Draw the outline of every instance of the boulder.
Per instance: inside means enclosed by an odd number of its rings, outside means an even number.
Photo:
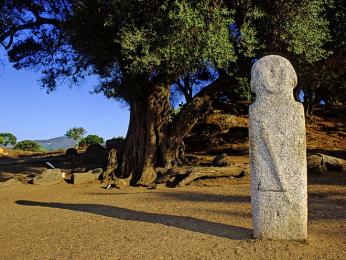
[[[325,163],[323,160],[323,156],[317,154],[313,154],[315,155],[308,156],[307,161],[308,172],[314,174],[321,174],[323,175],[327,173],[327,168]]]
[[[73,184],[79,184],[94,183],[95,181],[95,174],[94,174],[90,172],[84,172],[78,173],[79,172],[71,174],[73,175],[71,179]]]
[[[308,156],[307,161],[307,165],[309,172],[309,173],[318,174],[327,174],[327,171],[330,170],[341,171],[346,168],[346,160],[339,158],[318,153],[319,154],[315,154]]]
[[[102,173],[103,173],[103,169],[101,168],[97,168],[93,169],[87,172],[93,174],[95,178],[95,180],[99,180]]]
[[[214,166],[219,167],[223,167],[230,166],[230,163],[227,157],[227,154],[223,154],[218,156],[217,156],[213,159],[212,164]]]
[[[67,157],[71,157],[73,158],[78,157],[78,153],[76,149],[74,148],[70,148],[66,150],[65,154]]]
[[[125,141],[125,139],[121,137],[117,137],[119,138],[114,138],[106,141],[106,148],[109,152],[112,149],[116,149],[117,153],[120,153],[124,145]]]
[[[76,172],[71,175],[71,180],[73,184],[77,184],[92,183],[100,179],[101,174],[103,173],[103,169],[101,168],[97,168],[84,172]]]
[[[52,185],[57,184],[63,181],[62,173],[60,169],[48,169],[44,171],[39,175],[37,176],[33,179],[33,184],[42,185]]]
[[[105,148],[99,144],[91,144],[93,145],[89,145],[82,157],[82,165],[85,166],[100,166],[102,167],[106,165],[107,163],[107,158],[108,154]]]

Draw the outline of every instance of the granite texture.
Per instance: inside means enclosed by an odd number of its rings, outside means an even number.
[[[255,238],[279,239],[307,239],[307,176],[306,153],[305,124],[303,105],[294,100],[293,90],[297,83],[297,76],[293,67],[287,59],[276,55],[270,55],[262,58],[253,65],[251,73],[251,89],[256,95],[256,101],[250,106],[249,115],[250,166],[251,180],[251,196],[254,234]]]
[[[73,173],[72,178],[72,183],[75,184],[82,184],[91,183],[95,182],[96,178],[95,174],[94,174],[90,172],[79,172],[81,173],[75,172],[77,173]]]
[[[63,181],[62,172],[58,169],[48,169],[44,171],[39,175],[37,176],[33,179],[33,184],[42,185],[54,185],[59,183]]]

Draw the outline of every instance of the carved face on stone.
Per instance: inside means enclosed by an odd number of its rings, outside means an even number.
[[[251,74],[251,91],[257,95],[255,96],[265,96],[269,94],[287,96],[293,96],[293,90],[296,86],[297,82],[297,76],[293,67],[290,62],[286,59],[280,56],[274,55],[270,55],[262,58],[255,63],[252,67]]]

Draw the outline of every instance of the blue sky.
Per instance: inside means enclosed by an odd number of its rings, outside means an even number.
[[[0,132],[11,132],[20,140],[29,139],[33,140],[53,138],[64,135],[69,128],[75,127],[83,127],[87,130],[87,134],[96,134],[108,139],[112,137],[125,136],[128,127],[129,115],[128,108],[118,102],[108,99],[101,94],[90,94],[97,81],[92,77],[82,82],[80,86],[75,87],[71,89],[66,86],[60,86],[54,93],[46,94],[45,90],[40,88],[38,81],[40,74],[25,70],[18,71],[12,68],[4,52],[0,52]]]

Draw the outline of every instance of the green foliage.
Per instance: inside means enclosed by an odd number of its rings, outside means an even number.
[[[4,145],[5,141],[5,140],[1,135],[0,137],[0,145]]]
[[[18,150],[29,151],[37,152],[41,152],[45,151],[45,149],[37,143],[31,140],[23,140],[25,141],[18,142],[14,147],[14,149]]]
[[[11,133],[0,133],[0,138],[1,138],[0,140],[0,144],[3,144],[4,146],[15,145],[17,140],[17,138]],[[2,142],[1,140],[2,138],[3,140]]]
[[[224,71],[239,82],[230,86],[235,94],[245,99],[252,60],[268,54],[279,54],[291,60],[299,75],[299,86],[305,88],[325,88],[331,82],[337,89],[343,89],[345,71],[337,71],[327,63],[322,66],[323,61],[332,57],[334,61],[345,60],[345,6],[343,0],[280,0],[276,1],[262,0],[249,0],[217,1],[209,0],[189,1],[185,0],[163,1],[122,0],[46,1],[32,0],[34,1],[2,1],[0,8],[0,42],[7,48],[10,59],[16,68],[32,68],[43,73],[42,86],[50,91],[55,89],[60,80],[69,80],[73,84],[78,83],[85,75],[96,74],[100,76],[100,83],[96,90],[108,96],[129,102],[146,94],[153,84],[159,85],[176,82],[187,75],[192,75],[208,67]],[[321,67],[326,68],[321,86],[308,86]],[[23,26],[25,30],[14,30]]]
[[[318,85],[311,86],[313,75],[319,70],[315,67],[329,57],[332,52],[329,46],[333,37],[331,34],[330,26],[331,18],[334,14],[328,14],[328,5],[332,2],[343,2],[339,0],[304,0],[300,1],[292,0],[280,0],[276,1],[258,0],[237,0],[225,2],[228,7],[235,10],[236,14],[235,19],[235,27],[239,29],[237,36],[237,40],[234,44],[238,58],[235,65],[231,67],[231,74],[238,80],[238,84],[234,84],[231,91],[223,91],[229,94],[230,99],[237,97],[243,98],[247,88],[245,82],[249,80],[253,58],[260,58],[265,55],[272,54],[277,54],[288,58],[293,64],[298,74],[299,81],[298,82],[300,88],[306,89],[310,88],[317,89]]]
[[[78,145],[81,147],[85,147],[90,145],[93,144],[100,144],[104,143],[104,139],[103,138],[96,135],[89,135],[81,139]]]
[[[158,84],[176,80],[180,76],[188,73],[192,73],[206,66],[214,66],[218,68],[227,68],[228,62],[236,60],[231,42],[228,27],[232,21],[232,13],[225,8],[217,1],[206,0],[193,2],[181,0],[168,2],[162,1],[140,1],[136,0],[122,1],[113,0],[106,4],[97,4],[95,9],[95,2],[89,1],[73,6],[75,15],[71,19],[72,23],[79,26],[73,26],[70,33],[74,48],[80,52],[88,55],[95,71],[101,76],[101,84],[97,91],[103,91],[106,95],[130,100],[135,96],[141,96],[153,84]],[[91,33],[95,36],[90,38],[90,28],[100,29]]]
[[[169,113],[169,121],[171,122],[175,121],[173,120],[178,116],[180,112],[183,107],[183,103],[180,103],[177,108],[171,107],[170,106]]]
[[[313,63],[327,57],[329,53],[322,47],[330,40],[330,36],[328,28],[328,21],[323,13],[324,11],[324,0],[306,0],[301,3],[300,9],[299,7],[289,21],[288,20],[284,21],[284,29],[281,35],[282,38],[287,45],[287,50],[302,58],[299,62],[308,63]]]
[[[70,129],[66,132],[65,136],[70,138],[76,141],[77,142],[80,138],[81,140],[82,136],[86,134],[86,130],[82,127],[74,127]]]

